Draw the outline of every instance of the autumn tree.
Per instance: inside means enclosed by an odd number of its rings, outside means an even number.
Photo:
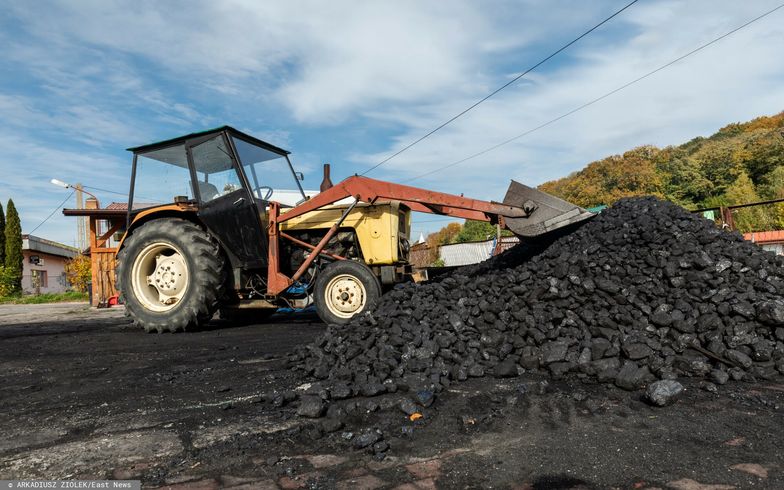
[[[681,145],[660,149],[650,146],[639,147],[620,155],[615,155],[588,164],[585,168],[566,177],[541,184],[540,189],[584,207],[590,207],[601,204],[610,204],[621,197],[650,194],[665,198],[689,208],[710,207],[784,197],[784,112],[775,115],[760,117],[748,122],[729,124],[709,137],[697,137]],[[780,229],[784,228],[784,205],[776,205],[736,211],[741,229],[765,227]]]
[[[438,260],[438,248],[442,245],[454,243],[462,228],[460,223],[453,222],[442,228],[436,232],[429,234],[426,238],[429,254],[429,263],[432,263]]]
[[[68,282],[78,291],[83,292],[87,292],[88,288],[88,284],[91,280],[91,262],[89,257],[81,254],[75,257],[66,263],[65,267],[65,271]]]
[[[629,151],[621,155],[615,155],[590,164],[580,171],[564,179],[540,185],[541,190],[558,196],[584,207],[591,207],[603,204],[609,204],[621,198],[639,195],[653,195],[662,196],[662,182],[656,171],[654,160],[660,150],[651,146],[643,146]]]

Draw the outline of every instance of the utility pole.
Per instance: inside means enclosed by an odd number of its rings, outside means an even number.
[[[78,247],[80,251],[84,250],[87,246],[88,241],[87,234],[87,217],[77,217],[77,239]],[[73,185],[73,188],[75,192],[76,202],[76,209],[84,209],[84,200],[82,184],[78,183]]]
[[[494,256],[499,254],[501,250],[501,227],[500,223],[496,223],[496,243],[495,248],[492,255]]]

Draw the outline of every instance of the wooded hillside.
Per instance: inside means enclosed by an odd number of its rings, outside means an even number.
[[[609,204],[623,197],[638,195],[654,195],[671,200],[690,209],[737,204],[784,197],[784,111],[774,116],[757,118],[749,122],[729,124],[710,137],[698,137],[679,146],[671,146],[661,149],[654,146],[644,146],[588,164],[585,168],[564,178],[544,183],[540,189],[585,207]],[[756,231],[770,229],[784,229],[784,204],[737,210],[735,216],[736,224],[741,231]]]

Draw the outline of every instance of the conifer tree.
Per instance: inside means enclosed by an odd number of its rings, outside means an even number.
[[[23,269],[22,237],[21,228],[21,222],[13,201],[9,199],[6,211],[5,236],[5,268],[12,276],[12,282],[11,289],[16,292],[21,291],[21,285]]]
[[[4,266],[5,262],[5,216],[1,202],[0,204],[0,266]]]

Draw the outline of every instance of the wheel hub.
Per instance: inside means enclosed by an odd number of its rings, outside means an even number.
[[[329,308],[336,314],[342,317],[349,317],[363,308],[366,300],[366,296],[364,287],[360,281],[352,276],[344,275],[335,278],[331,281],[327,289],[327,300]]]
[[[184,263],[180,254],[174,256],[166,257],[160,255],[156,256],[156,268],[154,274],[148,276],[148,282],[154,286],[159,292],[169,295],[177,291],[178,287],[182,286],[182,278],[184,271]]]
[[[183,296],[188,286],[188,267],[183,255],[171,245],[164,243],[154,243],[144,248],[134,260],[132,276],[132,284],[135,295],[146,309],[159,312],[167,311],[175,306]]]

